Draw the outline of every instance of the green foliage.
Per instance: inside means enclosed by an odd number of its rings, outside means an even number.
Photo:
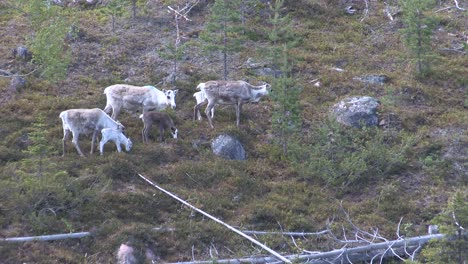
[[[39,68],[40,75],[45,78],[53,82],[61,80],[65,78],[67,73],[67,68],[71,60],[71,51],[67,46],[65,42],[66,37],[70,30],[73,23],[73,18],[67,10],[55,5],[48,4],[48,1],[36,0],[22,0],[17,3],[19,9],[28,14],[29,22],[34,32],[33,36],[28,40],[28,44],[33,55],[33,62],[37,64]]]
[[[433,31],[435,24],[435,20],[428,15],[424,14],[435,4],[433,0],[403,0],[401,3],[403,11],[403,21],[406,27],[402,31],[406,45],[410,50],[413,57],[416,62],[418,74],[422,76],[428,74],[430,63],[433,56],[431,53],[431,46]]]
[[[218,51],[222,53],[223,57],[223,76],[226,81],[228,78],[228,55],[233,52],[237,52],[242,48],[241,44],[245,39],[241,22],[240,4],[241,4],[240,0],[216,0],[211,9],[211,12],[206,25],[206,30],[201,33],[200,37],[204,42],[204,50],[209,52]]]
[[[173,63],[173,74],[172,83],[175,83],[177,75],[178,66],[177,62],[182,59],[183,54],[184,55],[186,48],[189,44],[191,42],[187,42],[181,45],[176,41],[176,43],[174,44],[170,43],[164,46],[164,50],[161,50],[159,53],[162,58],[171,60]]]
[[[335,122],[325,122],[316,127],[312,140],[313,144],[304,150],[309,153],[307,160],[300,160],[305,166],[304,177],[309,178],[318,178],[331,185],[344,187],[351,186],[361,186],[367,182],[372,180],[377,181],[394,174],[402,170],[407,160],[406,152],[414,142],[414,138],[407,135],[403,132],[391,131],[383,131],[376,128],[355,129],[343,126]]]
[[[280,11],[285,0],[276,0],[274,6],[271,8],[274,14],[270,22],[272,26],[272,30],[269,34],[269,38],[271,45],[268,53],[273,63],[275,70],[281,72],[279,75],[275,74],[275,78],[272,84],[273,89],[271,97],[275,103],[272,116],[272,128],[276,135],[276,143],[281,146],[284,157],[291,155],[290,142],[296,137],[296,133],[301,129],[301,109],[299,103],[299,98],[301,89],[297,87],[295,79],[292,75],[294,59],[290,54],[290,50],[296,43],[294,33],[292,33],[291,22],[290,18],[286,16],[281,17]]]
[[[407,214],[415,210],[415,207],[411,203],[407,201],[407,198],[402,195],[402,189],[399,182],[393,182],[384,186],[379,189],[378,208],[382,213],[385,218],[391,221],[396,222],[402,217],[407,216]]]
[[[34,124],[33,122],[33,131],[29,133],[29,138],[32,143],[27,148],[26,152],[31,155],[33,159],[38,159],[37,163],[37,175],[42,177],[43,167],[43,160],[46,155],[51,153],[53,149],[48,140],[48,130],[46,129],[46,125],[44,121],[44,117],[40,116]]]
[[[425,247],[421,253],[423,263],[430,263],[443,264],[441,263],[456,264],[461,263],[468,258],[468,239],[466,238],[466,226],[468,226],[468,192],[465,187],[454,192],[448,203],[447,208],[438,216],[433,221],[433,223],[439,225],[440,231],[445,234],[449,235],[449,239],[438,240],[430,242],[428,246]]]
[[[104,7],[98,10],[103,14],[107,15],[111,18],[112,32],[115,32],[115,25],[116,19],[117,17],[121,17],[125,14],[129,4],[127,0],[112,0]]]

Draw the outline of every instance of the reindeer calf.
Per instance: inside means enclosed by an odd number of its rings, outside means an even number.
[[[148,134],[152,127],[155,122],[159,129],[159,141],[163,142],[164,138],[164,131],[168,129],[171,133],[174,139],[177,139],[178,130],[175,126],[173,121],[167,113],[163,112],[146,112],[139,116],[142,120],[144,124],[144,129],[143,127],[142,134],[143,142],[146,143],[148,142]]]
[[[104,147],[105,143],[109,141],[113,141],[116,145],[118,153],[122,151],[121,146],[121,144],[124,144],[127,152],[129,152],[133,144],[129,137],[128,139],[120,129],[105,128],[101,130],[102,138],[100,142],[100,155],[103,155]]]

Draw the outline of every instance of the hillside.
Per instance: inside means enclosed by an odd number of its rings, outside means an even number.
[[[109,9],[110,0],[95,4],[63,7],[74,20],[74,35],[64,41],[72,59],[62,80],[52,81],[41,75],[32,61],[13,56],[12,50],[27,46],[31,37],[37,35],[29,13],[14,7],[23,1],[8,0],[0,5],[0,70],[22,76],[28,83],[20,89],[11,85],[12,76],[0,76],[0,237],[18,237],[86,231],[92,232],[92,236],[80,239],[0,245],[0,263],[116,263],[116,251],[124,243],[133,247],[139,263],[151,263],[147,254],[162,262],[220,259],[254,256],[267,253],[203,216],[185,207],[139,178],[138,172],[197,207],[242,230],[312,232],[328,229],[341,236],[354,225],[371,233],[375,230],[388,239],[395,239],[397,230],[405,237],[427,234],[427,225],[438,224],[445,233],[454,227],[450,212],[459,212],[459,223],[467,227],[468,101],[468,35],[468,4],[461,1],[458,9],[452,1],[440,1],[427,12],[436,22],[431,41],[432,60],[430,73],[423,77],[417,75],[415,65],[401,33],[404,26],[401,10],[393,13],[393,21],[382,11],[389,7],[381,1],[336,1],[309,0],[287,1],[281,12],[289,15],[299,44],[290,50],[294,58],[293,78],[300,89],[301,127],[291,146],[291,156],[285,157],[275,142],[276,132],[272,126],[274,102],[271,98],[243,106],[239,128],[235,126],[236,115],[233,106],[217,106],[212,130],[205,117],[202,121],[193,121],[194,93],[199,83],[224,77],[222,54],[205,52],[199,35],[204,31],[214,1],[201,1],[188,14],[189,20],[180,20],[181,41],[187,45],[180,60],[175,83],[169,82],[173,67],[172,61],[164,56],[168,46],[175,42],[176,34],[174,19],[167,5],[177,6],[177,1],[137,1],[136,17],[132,18],[130,5],[115,17],[114,27]],[[59,115],[61,111],[74,108],[105,108],[104,88],[117,83],[155,86],[161,89],[178,89],[176,109],[167,110],[179,130],[179,138],[157,142],[158,132],[153,128],[150,144],[143,144],[141,137],[142,122],[135,114],[121,113],[119,120],[134,143],[131,152],[116,153],[114,144],[106,144],[104,155],[94,154],[80,157],[68,139],[68,152],[62,157],[62,125]],[[265,56],[272,12],[265,1],[257,1],[246,14],[246,40],[242,49],[229,56],[229,79],[273,83],[273,77],[246,66],[249,60],[271,68],[271,61]],[[358,95],[375,97],[381,102],[378,127],[361,129],[345,127],[329,119],[330,107],[345,97]],[[344,246],[329,236],[298,237],[268,235],[255,238],[281,254],[331,250]],[[247,151],[247,161],[225,160],[212,154],[210,141],[223,132],[238,137]],[[362,82],[359,77],[382,74],[389,80],[382,84]],[[81,136],[80,145],[86,153],[91,147],[91,137]],[[388,1],[391,8],[400,9],[399,1]],[[357,11],[351,15],[345,12],[348,5]],[[170,231],[155,231],[156,226]],[[429,255],[419,261],[428,263]]]

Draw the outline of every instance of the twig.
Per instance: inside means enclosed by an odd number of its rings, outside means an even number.
[[[156,188],[173,198],[194,210],[206,216],[214,221],[223,225],[229,229],[249,240],[257,245],[261,247],[276,257],[284,262],[289,263],[291,263],[291,261],[285,258],[265,245],[261,243],[249,236],[245,234],[240,231],[209,214],[183,200],[172,193],[168,191],[157,185],[144,176],[138,173],[139,176],[151,185]]]
[[[455,215],[455,213],[456,212],[452,211],[452,215],[454,222],[461,230],[465,230],[465,228],[459,224],[459,223]]]
[[[465,11],[465,9],[464,8],[460,8],[459,5],[458,1],[456,0],[454,0],[455,4],[455,7],[460,10]]]
[[[365,18],[366,18],[368,14],[369,8],[368,0],[364,0],[366,8],[365,6],[365,9],[364,14],[360,21],[361,22],[363,22]]]

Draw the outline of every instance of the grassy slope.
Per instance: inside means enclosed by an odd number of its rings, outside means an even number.
[[[296,67],[298,82],[304,89],[302,96],[304,131],[302,145],[313,150],[330,105],[346,95],[372,95],[383,101],[382,117],[397,117],[390,126],[408,131],[417,139],[408,151],[405,164],[401,169],[383,179],[377,175],[356,187],[347,189],[328,185],[306,167],[296,166],[278,158],[270,144],[271,132],[269,116],[272,102],[268,100],[244,108],[239,129],[234,126],[235,115],[231,108],[219,108],[216,113],[215,130],[209,130],[206,121],[192,122],[193,93],[198,82],[217,76],[219,65],[210,63],[195,45],[188,49],[188,58],[180,65],[185,77],[178,82],[178,110],[171,112],[181,133],[180,139],[144,146],[140,139],[141,122],[133,116],[123,114],[121,119],[135,143],[132,153],[118,155],[109,144],[106,148],[106,155],[78,158],[70,143],[70,151],[65,158],[60,157],[62,131],[58,113],[69,108],[104,107],[103,87],[128,79],[135,84],[156,84],[170,72],[170,63],[161,59],[158,54],[163,44],[173,39],[173,28],[167,15],[160,6],[152,6],[134,22],[120,21],[116,33],[112,34],[99,15],[89,10],[80,11],[83,36],[72,43],[74,58],[67,79],[56,85],[34,79],[26,89],[1,106],[1,149],[0,234],[5,237],[59,233],[70,231],[94,231],[95,237],[81,240],[3,246],[0,253],[7,262],[64,263],[103,263],[112,259],[120,243],[129,242],[142,253],[147,246],[165,261],[190,260],[193,246],[196,259],[209,258],[210,245],[216,247],[220,258],[253,254],[251,245],[201,216],[194,214],[140,180],[134,172],[140,172],[197,206],[233,225],[247,229],[270,230],[313,231],[323,229],[328,218],[339,218],[338,208],[341,200],[357,225],[368,229],[376,226],[387,236],[392,237],[400,217],[404,217],[406,235],[424,234],[426,224],[444,209],[452,192],[466,185],[466,172],[453,169],[453,161],[441,160],[446,153],[461,155],[459,164],[466,164],[466,112],[466,57],[458,54],[442,54],[433,76],[423,80],[414,77],[398,32],[402,25],[398,20],[391,22],[380,12],[382,6],[376,3],[362,23],[359,15],[345,16],[332,6],[307,4],[299,0],[288,7],[295,20],[295,28],[304,40],[295,52],[300,59]],[[194,148],[192,143],[211,139],[223,131],[238,135],[246,146],[249,158],[246,162],[225,161],[213,156],[207,144]],[[39,158],[28,156],[24,151],[30,143],[28,136],[39,116],[44,117],[51,149],[42,160],[43,177],[37,177]],[[23,43],[28,31],[27,23],[17,16],[3,16],[1,22],[2,54]],[[434,38],[435,47],[445,47],[457,39],[447,34],[466,28],[466,14],[441,12],[441,25]],[[353,76],[368,74],[387,74],[392,82],[383,86],[366,85],[352,80]],[[279,252],[293,252],[298,250],[288,238],[262,237],[262,241]],[[202,29],[206,9],[193,12],[193,22],[182,25],[187,33]],[[326,240],[300,240],[302,247],[311,250],[327,250],[330,245]],[[0,67],[16,69],[24,64],[3,55]],[[241,65],[247,57],[262,58],[256,51],[250,50],[239,55],[233,65]],[[230,73],[233,79],[257,79],[238,67]],[[176,232],[158,233],[150,230],[156,226],[176,227]],[[323,85],[318,89],[310,85],[310,81],[319,77]],[[3,77],[0,81],[2,93],[6,93],[8,83]],[[267,26],[259,20],[251,22],[253,29]],[[333,72],[332,67],[345,68],[345,73]],[[82,147],[89,150],[89,141],[81,140]]]

